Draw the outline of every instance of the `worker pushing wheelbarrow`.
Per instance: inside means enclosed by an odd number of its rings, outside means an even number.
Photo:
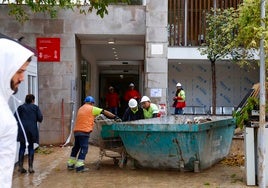
[[[115,115],[108,111],[94,106],[95,101],[93,97],[91,96],[87,96],[84,101],[85,105],[84,103],[78,110],[74,128],[73,130],[75,139],[74,145],[71,152],[70,156],[67,162],[67,169],[70,170],[76,170],[76,172],[83,172],[89,170],[85,166],[84,162],[88,151],[88,147],[89,139],[93,130],[94,126],[94,121],[95,117],[101,114],[105,115],[105,117],[107,117],[115,120],[115,121],[119,120],[121,121],[122,120]]]

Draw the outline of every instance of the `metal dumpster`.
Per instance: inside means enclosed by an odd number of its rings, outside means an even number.
[[[122,140],[127,153],[130,156],[136,161],[137,166],[161,169],[177,169],[187,171],[202,170],[210,167],[228,155],[231,144],[234,131],[236,125],[235,121],[232,117],[220,116],[210,117],[212,121],[210,121],[203,123],[189,123],[189,119],[194,119],[194,116],[173,115],[171,116],[126,122],[118,123],[110,125],[109,129],[118,133]]]

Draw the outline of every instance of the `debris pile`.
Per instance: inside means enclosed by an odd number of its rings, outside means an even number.
[[[188,118],[186,119],[185,124],[197,124],[204,123],[210,121],[212,121],[212,119],[200,116],[201,117],[194,117],[192,121],[190,118]]]
[[[230,155],[224,158],[221,162],[221,164],[224,164],[230,166],[236,166],[241,167],[239,166],[244,166],[245,161],[245,157],[244,155],[240,155],[236,154],[234,155]]]
[[[51,153],[54,152],[53,146],[51,144],[50,147],[44,146],[40,146],[36,149],[36,153],[41,154],[45,154],[46,155]]]

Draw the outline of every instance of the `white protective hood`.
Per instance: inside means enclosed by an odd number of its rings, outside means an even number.
[[[0,93],[0,97],[5,100],[8,101],[9,97],[15,92],[11,89],[10,84],[11,79],[13,76],[22,65],[26,62],[28,58],[34,55],[32,51],[29,50],[15,41],[7,39],[8,38],[1,38],[2,37],[4,36],[0,35]]]

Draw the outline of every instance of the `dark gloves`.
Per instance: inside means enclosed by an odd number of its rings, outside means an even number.
[[[154,113],[152,117],[154,118],[158,117],[159,114],[158,113]]]
[[[122,121],[117,115],[114,119],[115,122],[122,122]]]

